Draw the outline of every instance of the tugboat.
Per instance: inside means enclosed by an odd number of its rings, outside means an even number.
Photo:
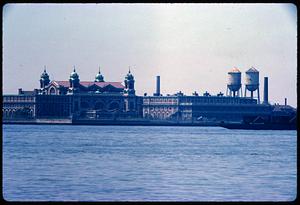
[[[268,116],[245,116],[243,117],[243,121],[239,123],[237,122],[221,122],[219,126],[230,129],[238,129],[259,130],[297,130],[297,114],[296,109],[292,108],[291,106],[275,105],[274,104],[272,114]]]

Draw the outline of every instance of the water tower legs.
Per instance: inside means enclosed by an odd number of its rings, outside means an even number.
[[[241,87],[237,90],[232,90],[228,87],[227,86],[226,92],[226,96],[235,97],[242,97],[242,88]]]
[[[259,85],[257,89],[258,100],[258,104],[260,104],[260,96]]]
[[[256,95],[258,104],[260,104],[260,98],[259,85],[255,91],[250,91],[250,96],[252,100],[254,98],[254,94],[252,93],[257,92],[257,97]],[[247,89],[245,85],[244,97],[247,97]]]
[[[240,92],[240,97],[242,97],[242,87],[241,85]]]

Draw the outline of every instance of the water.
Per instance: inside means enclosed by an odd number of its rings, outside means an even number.
[[[296,198],[296,158],[297,131],[263,131],[229,130],[217,127],[154,127],[132,126],[74,126],[52,125],[3,125],[3,195],[5,200],[12,201],[290,201]]]

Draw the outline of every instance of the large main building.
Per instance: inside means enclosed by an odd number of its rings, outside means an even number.
[[[296,110],[289,106],[279,106],[270,105],[268,101],[268,79],[264,77],[264,101],[260,104],[259,89],[259,72],[254,68],[250,68],[246,73],[245,93],[242,97],[241,73],[236,67],[228,72],[227,94],[220,93],[214,96],[206,92],[200,96],[196,92],[190,96],[186,96],[181,92],[171,95],[163,96],[160,92],[160,77],[157,76],[156,92],[151,96],[137,96],[135,90],[135,80],[130,70],[126,74],[123,82],[110,82],[105,80],[99,69],[98,73],[93,81],[81,81],[79,75],[74,68],[67,81],[59,81],[51,80],[45,68],[40,79],[40,88],[33,91],[24,91],[20,88],[18,95],[3,95],[3,120],[33,119],[69,119],[73,121],[80,120],[111,120],[115,121],[119,120],[138,119],[153,121],[157,120],[164,121],[190,122],[205,121],[212,121],[216,122],[227,121],[241,121],[247,118],[254,120],[261,118],[269,118],[275,112],[288,115]],[[247,98],[246,91],[249,91],[251,95]],[[254,97],[255,90],[258,94]]]

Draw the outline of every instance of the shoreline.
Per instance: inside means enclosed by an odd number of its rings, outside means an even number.
[[[32,125],[108,125],[129,126],[203,126],[208,127],[206,126],[220,127],[219,123],[215,122],[187,122],[165,121],[160,121],[138,120],[82,120],[60,119],[36,119],[34,120],[4,120],[3,119],[2,124],[18,124],[27,125],[25,124]]]
[[[197,122],[171,121],[149,120],[140,119],[112,120],[94,120],[82,119],[78,120],[66,119],[33,119],[23,120],[19,119],[17,120],[2,120],[2,124],[30,125],[78,125],[101,126],[111,125],[122,126],[165,126],[200,127],[219,127],[232,130],[238,129],[243,130],[297,130],[297,126],[292,124],[246,124],[235,122],[228,122],[224,123],[220,122]]]

